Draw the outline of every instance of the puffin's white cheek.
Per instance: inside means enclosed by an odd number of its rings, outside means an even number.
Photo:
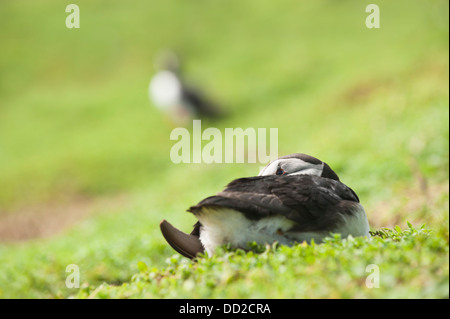
[[[312,168],[308,168],[310,169],[307,169],[296,172],[289,174],[290,175],[308,175],[321,176],[322,172],[322,169]]]
[[[258,176],[262,176],[275,175],[278,165],[278,163],[277,162],[273,162],[261,170]]]

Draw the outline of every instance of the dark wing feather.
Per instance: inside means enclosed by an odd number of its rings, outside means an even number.
[[[262,176],[238,179],[231,182],[223,192],[205,199],[188,210],[195,214],[206,206],[230,208],[241,212],[249,219],[258,219],[277,215],[281,215],[296,222],[295,230],[300,231],[326,230],[334,227],[341,217],[335,213],[336,207],[341,206],[343,201],[358,203],[359,201],[355,193],[345,185],[335,180],[316,176],[302,175],[295,175],[291,176]]]
[[[220,109],[203,95],[200,91],[187,87],[183,87],[183,97],[195,110],[199,116],[212,117],[210,118],[219,117],[223,115]]]

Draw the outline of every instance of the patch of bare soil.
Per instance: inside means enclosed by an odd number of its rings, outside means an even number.
[[[417,227],[423,224],[438,224],[446,221],[448,217],[443,215],[447,213],[443,206],[448,207],[448,201],[443,197],[449,193],[449,184],[445,183],[429,186],[425,182],[418,185],[412,185],[411,188],[406,189],[397,194],[394,199],[379,203],[375,208],[367,210],[370,225],[373,229],[377,229],[385,227],[391,228],[397,225],[403,228],[406,226],[407,221]]]
[[[62,204],[33,206],[9,213],[4,216],[0,215],[0,242],[13,242],[24,241],[37,238],[49,237],[71,227],[78,222],[93,215],[97,212],[105,212],[108,208],[116,210],[118,207],[125,206],[127,201],[123,195],[115,198],[89,199],[77,199],[70,203]]]

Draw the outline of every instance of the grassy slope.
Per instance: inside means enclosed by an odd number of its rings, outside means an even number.
[[[64,287],[66,264],[79,264],[85,288],[77,296],[86,297],[102,282],[116,285],[134,279],[126,286],[103,286],[94,293],[99,297],[129,296],[184,297],[195,280],[206,283],[197,297],[366,297],[448,296],[448,189],[441,186],[448,183],[448,36],[439,13],[443,2],[380,2],[383,28],[371,31],[364,27],[364,7],[357,1],[338,3],[323,1],[303,5],[286,0],[284,4],[258,1],[198,2],[168,1],[163,4],[142,2],[131,8],[119,2],[92,3],[79,0],[83,22],[80,31],[64,28],[64,7],[50,2],[38,5],[4,1],[0,6],[0,39],[3,47],[0,58],[0,215],[56,201],[68,205],[80,198],[89,200],[127,193],[130,205],[113,209],[97,209],[98,216],[79,223],[75,228],[48,239],[0,246],[0,297],[66,297],[78,293]],[[174,252],[163,242],[156,225],[165,217],[187,231],[194,219],[183,211],[198,200],[216,192],[235,177],[255,175],[259,165],[173,165],[168,159],[170,129],[149,105],[146,92],[154,54],[163,46],[175,47],[187,57],[186,72],[203,83],[233,114],[220,123],[209,124],[218,127],[279,127],[279,154],[306,152],[326,160],[359,195],[375,228],[393,221],[406,228],[406,219],[417,227],[426,222],[431,235],[406,231],[400,241],[351,242],[336,240],[312,247],[278,248],[260,255],[226,254],[197,264],[164,262]],[[374,260],[387,271],[379,290],[360,289],[363,265]],[[277,280],[275,267],[286,267],[280,278],[294,282],[292,286],[266,291]],[[342,257],[342,268],[337,267],[333,251],[348,250]],[[426,179],[430,196],[424,196],[416,181]],[[362,258],[356,270],[348,265],[355,253]],[[140,273],[136,265],[141,261],[152,270]],[[311,256],[311,260],[296,265],[297,256]],[[304,274],[321,276],[320,286],[312,277],[300,280]],[[148,280],[167,272],[167,280]],[[230,278],[216,278],[225,269]],[[255,282],[267,277],[267,287]],[[317,287],[306,295],[305,287]],[[241,272],[253,267],[248,277]],[[178,268],[184,275],[171,274]],[[407,205],[418,197],[417,205]]]
[[[164,269],[150,268],[144,263],[139,264],[140,272],[134,275],[129,283],[125,283],[119,286],[104,284],[96,288],[83,286],[77,297],[102,298],[279,298],[439,298],[448,296],[448,244],[439,234],[435,234],[425,229],[409,229],[401,231],[399,227],[397,231],[384,231],[382,237],[376,236],[369,240],[362,238],[341,239],[338,235],[322,244],[300,244],[293,247],[279,246],[256,247],[256,252],[233,251],[225,248],[212,257],[202,257],[195,264],[176,255],[168,260],[168,264]],[[374,265],[379,268],[379,287],[373,287],[370,275]]]

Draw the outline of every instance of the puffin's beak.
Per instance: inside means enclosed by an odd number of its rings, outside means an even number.
[[[170,245],[173,249],[185,257],[193,259],[198,254],[204,252],[204,248],[198,236],[193,235],[189,235],[179,230],[173,226],[168,222],[166,220],[162,220],[160,224],[160,228],[163,235],[166,240]]]

